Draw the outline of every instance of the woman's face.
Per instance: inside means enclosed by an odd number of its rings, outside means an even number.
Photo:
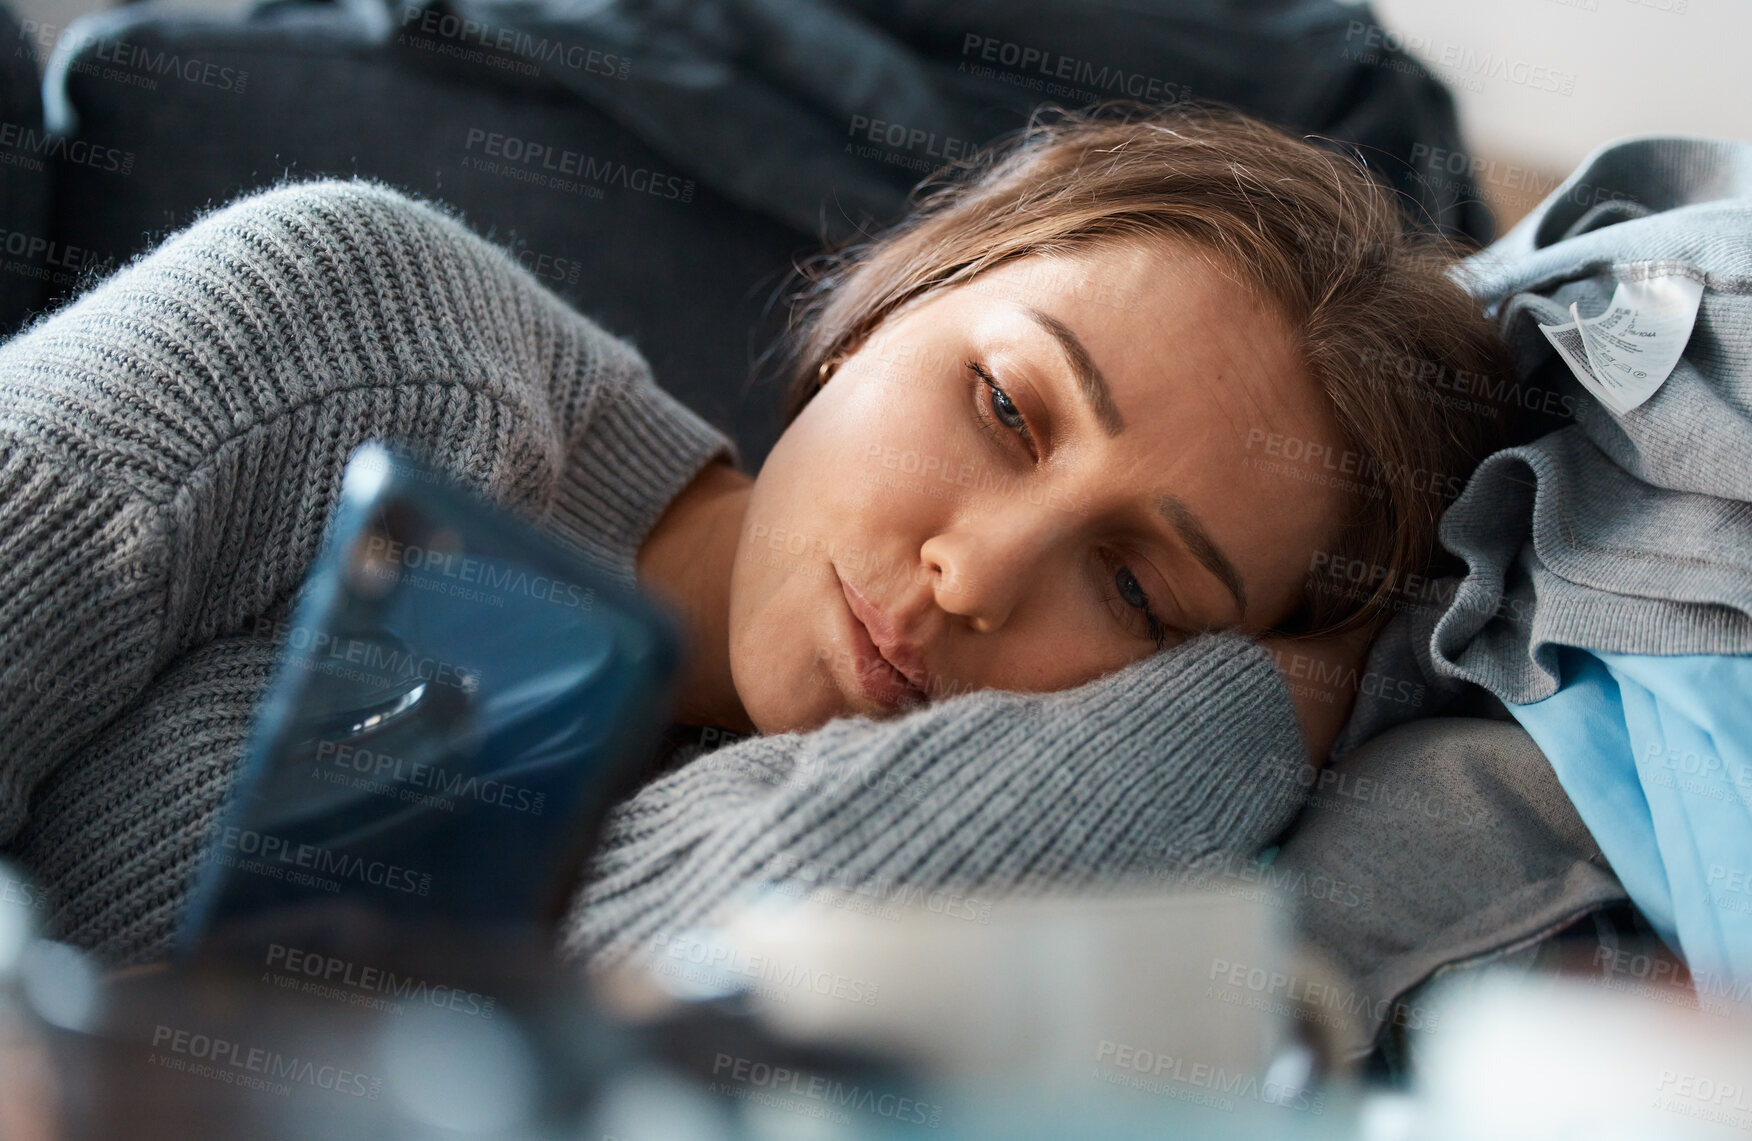
[[[1283,319],[1197,255],[1163,242],[1144,247],[1107,244],[1072,256],[1030,257],[926,297],[895,314],[839,369],[776,443],[754,485],[732,575],[729,635],[733,679],[750,718],[762,733],[809,730],[838,715],[892,716],[921,702],[988,688],[1040,693],[1074,687],[1209,627],[1263,631],[1294,611],[1312,554],[1327,545],[1341,520],[1342,500],[1333,487],[1281,474],[1262,445],[1273,434],[1341,451],[1337,427],[1297,359]]]

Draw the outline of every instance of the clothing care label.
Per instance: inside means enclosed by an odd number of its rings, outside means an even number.
[[[1703,291],[1703,284],[1688,276],[1678,274],[1618,283],[1606,310],[1598,316],[1582,319],[1575,303],[1570,304],[1571,323],[1538,326],[1582,384],[1612,411],[1622,416],[1647,401],[1670,375],[1689,339]]]

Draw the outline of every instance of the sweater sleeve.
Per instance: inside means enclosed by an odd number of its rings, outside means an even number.
[[[1042,695],[986,690],[958,696],[890,720],[843,717],[811,732],[752,737],[703,755],[618,805],[562,932],[565,952],[605,966],[710,917],[740,890],[756,883],[790,879],[854,889],[871,884],[994,893],[1016,888],[1056,890],[1118,877],[1193,875],[1261,849],[1287,825],[1304,800],[1309,769],[1286,685],[1262,647],[1235,634],[1208,634],[1071,689]]]
[[[155,717],[248,723],[259,684],[219,709],[154,684],[189,656],[226,638],[266,638],[286,612],[323,542],[348,457],[361,442],[384,438],[424,453],[467,487],[551,532],[606,573],[628,581],[637,544],[695,472],[715,457],[736,458],[729,440],[655,385],[638,351],[571,309],[504,252],[440,210],[373,183],[326,181],[287,186],[245,197],[206,216],[0,347],[0,845],[11,845],[29,823],[34,851],[111,841],[67,831],[37,809],[56,781],[103,789],[132,779],[113,736],[129,706],[147,700]],[[198,834],[195,815],[166,802],[155,827]],[[187,744],[162,766],[168,779],[209,761]]]
[[[0,438],[0,843],[10,842],[22,825],[31,796],[39,782],[98,728],[118,715],[145,688],[162,637],[168,572],[164,528],[155,512],[125,491],[104,486],[85,473],[53,462],[14,440]]]

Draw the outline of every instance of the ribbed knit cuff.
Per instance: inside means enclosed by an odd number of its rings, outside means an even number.
[[[711,915],[741,889],[762,881],[793,880],[855,889],[872,884],[985,892],[1065,889],[1135,877],[1180,878],[1259,851],[1286,827],[1306,796],[1308,765],[1286,686],[1264,649],[1234,634],[1202,636],[1074,689],[1045,695],[980,690],[886,721],[845,717],[814,731],[752,738],[710,753],[650,785],[618,810],[566,933],[566,949],[604,965]]]
[[[1136,872],[1161,870],[1164,861],[1180,871],[1217,853],[1259,848],[1287,823],[1303,798],[1306,755],[1286,685],[1267,652],[1238,634],[1203,635],[1077,688],[1056,694],[995,694],[991,709],[932,720],[928,710],[912,715],[919,723],[905,746],[872,758],[851,729],[826,730],[824,775],[840,774],[840,785],[881,783],[940,796],[928,820],[915,816],[909,841],[904,803],[872,803],[869,829],[858,829],[854,844],[834,843],[848,860],[882,859],[884,874],[936,876],[950,871],[991,883],[1023,883],[1070,869]],[[857,819],[835,808],[835,824],[849,837]]]
[[[740,457],[733,440],[654,383],[642,359],[618,341],[611,346],[598,346],[606,358],[585,362],[583,367],[603,369],[597,406],[584,434],[572,448],[556,486],[549,519],[551,529],[575,546],[590,552],[629,587],[636,585],[636,553],[666,508],[708,463],[720,458],[737,465]]]

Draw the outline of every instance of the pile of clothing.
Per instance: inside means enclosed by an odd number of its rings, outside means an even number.
[[[1631,899],[1665,941],[1683,955],[1700,991],[1739,994],[1752,971],[1752,143],[1644,136],[1601,146],[1520,225],[1465,263],[1469,287],[1486,302],[1514,356],[1509,402],[1568,410],[1570,423],[1486,459],[1442,520],[1441,540],[1468,568],[1437,605],[1407,607],[1375,647],[1370,670],[1425,679],[1437,705],[1470,683],[1499,698],[1539,747]],[[1423,710],[1365,698],[1339,744],[1340,753]],[[1551,396],[1530,404],[1513,393]]]

